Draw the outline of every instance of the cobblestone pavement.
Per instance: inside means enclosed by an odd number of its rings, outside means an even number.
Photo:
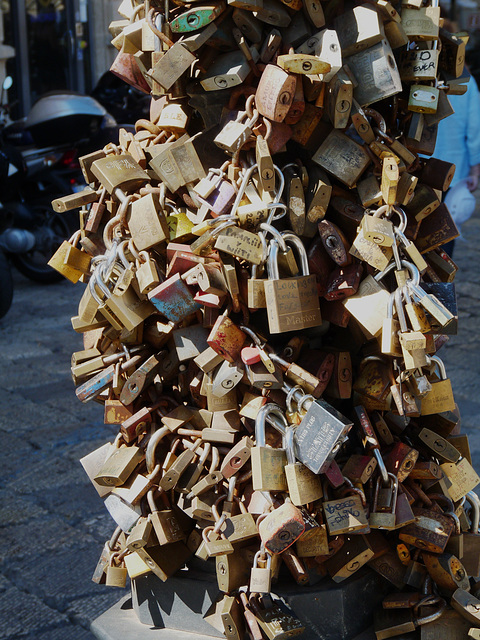
[[[80,295],[80,288],[65,282],[50,286],[35,285],[16,273],[14,303],[9,313],[0,323],[0,350],[3,365],[0,371],[0,537],[0,640],[93,640],[89,628],[91,621],[115,603],[126,592],[97,585],[89,580],[104,542],[112,534],[113,523],[77,460],[113,437],[117,428],[104,425],[101,407],[95,403],[84,405],[77,401],[69,372],[71,352],[82,348],[81,338],[71,330],[70,320]],[[480,286],[478,279],[480,263],[480,217],[478,212],[464,227],[465,242],[457,241],[455,258],[461,268],[456,280],[460,316],[459,331],[441,351],[462,415],[464,430],[469,435],[475,466],[480,470],[480,390],[479,385],[480,361],[479,346]]]

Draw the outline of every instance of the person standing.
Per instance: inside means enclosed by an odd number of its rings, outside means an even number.
[[[473,214],[475,203],[473,196],[469,196],[478,188],[480,177],[480,93],[475,79],[471,76],[467,86],[466,94],[448,96],[454,110],[453,114],[439,123],[434,157],[446,161],[453,162],[456,166],[455,174],[445,199],[447,205],[458,228]],[[451,256],[453,252],[454,240],[445,245],[443,249]]]

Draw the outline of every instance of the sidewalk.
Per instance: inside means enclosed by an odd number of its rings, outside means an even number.
[[[0,482],[0,640],[94,640],[89,630],[90,623],[128,592],[91,583],[91,575],[104,543],[114,530],[114,524],[78,462],[81,457],[114,437],[118,428],[104,425],[101,407],[96,402],[83,405],[76,399],[69,371],[71,353],[82,348],[81,337],[71,330],[70,316],[74,314],[82,288],[66,282],[51,286],[36,285],[15,272],[15,294],[12,309],[0,323],[0,350],[3,366],[0,372],[0,464],[3,471]],[[458,336],[453,336],[439,354],[444,359],[462,415],[463,430],[469,435],[475,467],[480,470],[480,390],[478,384],[480,377],[480,286],[478,279],[480,264],[480,206],[475,215],[464,227],[465,242],[457,241],[455,259],[461,268],[456,280],[460,319]]]

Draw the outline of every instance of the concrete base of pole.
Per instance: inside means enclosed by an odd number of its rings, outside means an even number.
[[[92,631],[99,640],[150,640],[163,637],[173,640],[196,640],[212,638],[224,638],[223,634],[204,619],[219,593],[215,577],[188,570],[179,573],[163,584],[153,573],[133,581],[131,600],[128,595],[92,623]],[[387,593],[391,591],[391,585],[377,574],[367,570],[361,570],[346,581],[336,585],[329,578],[312,587],[299,587],[295,585],[278,583],[273,588],[273,593],[284,601],[307,628],[302,636],[302,640],[355,640],[357,636],[368,638],[363,632],[372,623],[373,612]]]

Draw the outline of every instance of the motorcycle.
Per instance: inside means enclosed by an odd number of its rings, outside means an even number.
[[[47,264],[49,260],[63,240],[68,239],[78,227],[78,213],[56,214],[50,205],[53,199],[82,189],[85,185],[78,161],[79,157],[118,139],[118,126],[103,106],[92,97],[72,92],[55,92],[47,94],[38,100],[25,118],[10,123],[8,117],[8,106],[3,99],[4,93],[11,85],[11,79],[7,78],[3,87],[0,108],[0,152],[8,163],[8,170],[0,174],[0,249],[3,253],[0,260],[5,257],[24,275],[34,281],[45,284],[59,281],[63,278]],[[0,270],[4,272],[4,265],[0,264]]]

